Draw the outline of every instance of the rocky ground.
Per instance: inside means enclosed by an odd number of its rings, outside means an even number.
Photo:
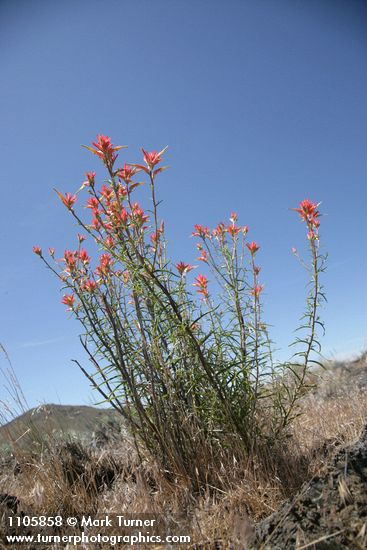
[[[355,444],[340,450],[332,460],[325,474],[321,477],[315,477],[308,483],[304,485],[299,493],[290,501],[284,503],[278,511],[257,526],[257,537],[252,547],[273,550],[279,550],[311,548],[319,550],[349,548],[363,549],[367,548],[367,425],[359,441]]]

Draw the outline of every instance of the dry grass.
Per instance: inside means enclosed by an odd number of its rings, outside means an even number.
[[[367,354],[363,354],[358,360],[345,364],[329,365],[325,371],[321,371],[316,379],[318,386],[317,390],[305,399],[302,406],[302,414],[295,423],[293,430],[293,437],[303,454],[311,453],[313,457],[312,461],[313,467],[317,467],[325,452],[341,445],[350,444],[358,438],[367,420]]]
[[[177,479],[168,481],[156,465],[147,461],[139,467],[132,444],[127,438],[119,447],[115,445],[99,450],[86,448],[79,444],[50,447],[41,457],[23,454],[17,457],[20,471],[16,476],[7,463],[0,472],[0,492],[17,496],[22,503],[36,514],[60,515],[75,515],[109,513],[149,513],[162,514],[171,527],[179,524],[181,531],[191,534],[193,540],[203,548],[209,540],[242,541],[251,533],[253,523],[275,511],[282,500],[295,494],[303,483],[322,470],[330,456],[338,446],[351,443],[358,438],[367,418],[367,392],[347,383],[348,372],[341,370],[337,377],[333,375],[332,390],[325,374],[318,390],[303,401],[303,414],[295,421],[291,436],[286,444],[270,454],[260,448],[251,460],[237,461],[227,453],[218,474],[221,479],[221,490],[209,486],[202,495],[193,495],[183,481]],[[367,378],[367,366],[357,364],[362,369]]]

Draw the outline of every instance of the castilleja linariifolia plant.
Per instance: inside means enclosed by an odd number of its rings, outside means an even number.
[[[66,250],[61,259],[56,259],[55,249],[49,248],[48,260],[38,246],[33,250],[59,278],[65,288],[62,301],[83,326],[81,342],[92,364],[92,371],[79,366],[104,399],[126,418],[141,457],[147,451],[158,459],[168,477],[188,479],[196,490],[218,481],[207,467],[208,454],[214,465],[226,451],[233,453],[250,453],[260,441],[268,440],[269,446],[283,436],[297,412],[297,404],[306,387],[307,373],[319,348],[316,329],[321,323],[317,312],[323,296],[318,277],[324,266],[324,257],[319,254],[319,213],[317,204],[304,199],[296,210],[306,225],[311,261],[302,263],[309,270],[311,284],[301,328],[305,332],[297,339],[298,351],[290,362],[273,365],[270,340],[261,305],[262,290],[258,260],[260,245],[248,239],[249,227],[237,225],[237,213],[231,213],[228,222],[219,224],[213,229],[197,224],[194,228],[198,267],[182,261],[173,265],[167,255],[164,221],[159,218],[156,193],[157,179],[166,166],[161,165],[165,151],[143,152],[143,163],[117,165],[119,146],[114,146],[108,136],[98,135],[96,141],[86,148],[101,160],[107,172],[107,178],[101,186],[97,184],[95,172],[87,172],[85,180],[76,194],[56,192],[80,228],[76,250]],[[150,194],[152,209],[144,211],[137,197],[144,190]],[[93,250],[97,260],[91,258]]]

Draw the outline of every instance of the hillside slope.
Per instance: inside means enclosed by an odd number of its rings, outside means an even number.
[[[67,437],[75,437],[85,441],[89,441],[103,437],[103,434],[112,431],[119,431],[122,424],[122,419],[114,409],[105,409],[88,406],[75,406],[48,404],[30,410],[14,419],[0,428],[0,449],[5,450],[12,443],[24,448],[39,444],[50,438]]]

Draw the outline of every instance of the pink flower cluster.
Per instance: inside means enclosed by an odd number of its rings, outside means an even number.
[[[231,223],[227,225],[222,222],[218,223],[216,227],[212,231],[206,226],[199,224],[195,224],[194,228],[195,230],[191,235],[205,239],[210,239],[214,237],[220,241],[223,241],[225,234],[229,234],[233,238],[237,237],[240,233],[247,234],[248,230],[248,226],[236,226],[237,214],[233,212],[230,215],[230,221]]]
[[[199,224],[195,224],[192,236],[198,237],[202,240],[203,244],[197,242],[196,246],[201,255],[196,259],[205,263],[209,263],[209,243],[214,240],[218,242],[220,247],[226,246],[226,235],[230,236],[235,247],[237,236],[242,234],[245,238],[249,230],[248,225],[242,226],[237,225],[238,213],[232,212],[229,217],[230,223],[227,225],[221,221],[212,231],[209,227]],[[259,274],[260,268],[254,265],[254,257],[256,253],[260,248],[257,243],[254,241],[246,244],[252,259],[252,266],[255,277]],[[194,284],[199,290],[196,291],[208,298],[207,279],[205,283],[204,279],[197,280]],[[252,291],[253,295],[258,297],[263,288],[263,286],[257,284],[257,279],[255,279]]]
[[[318,240],[318,231],[320,224],[320,213],[318,209],[319,204],[311,202],[309,199],[305,199],[299,203],[299,207],[293,210],[299,213],[301,220],[306,222],[308,229],[308,233],[307,235],[309,240]]]
[[[131,194],[140,183],[133,181],[133,177],[143,170],[152,180],[166,167],[156,168],[162,159],[165,149],[159,152],[142,150],[144,164],[125,164],[115,170],[114,165],[118,156],[118,151],[123,147],[113,145],[110,137],[99,134],[91,146],[85,147],[103,161],[113,181],[96,190],[96,173],[92,171],[86,172],[85,178],[79,191],[87,188],[89,196],[83,206],[92,213],[89,226],[82,222],[74,209],[77,199],[77,194],[56,192],[63,204],[74,216],[77,220],[92,236],[96,242],[112,252],[118,242],[131,239],[137,242],[144,237],[149,221],[149,217],[144,211],[139,202],[131,200]],[[60,268],[60,278],[81,293],[93,294],[97,291],[100,284],[113,274],[117,276],[118,270],[114,271],[114,260],[111,254],[106,252],[101,254],[98,265],[93,272],[90,267],[91,259],[85,249],[80,247],[74,251],[66,250],[63,257],[59,260],[54,259],[55,252],[54,248],[49,249],[50,256],[59,264],[63,264]],[[61,301],[71,309],[76,308],[76,298],[74,293],[64,295]],[[163,221],[150,238],[151,242],[156,246],[160,237],[164,232],[164,226]],[[33,252],[43,258],[40,246],[33,246]],[[121,277],[124,283],[128,283],[128,271],[121,272]],[[85,240],[84,236],[78,234],[79,246]],[[191,267],[187,265],[185,272],[189,271]]]
[[[193,286],[197,287],[197,292],[207,299],[209,297],[208,286],[208,279],[203,275],[198,275],[195,280],[193,284]]]
[[[132,200],[132,192],[142,183],[132,180],[140,171],[149,175],[152,190],[156,175],[167,167],[157,167],[161,162],[166,148],[158,152],[142,150],[143,164],[125,164],[121,167],[114,168],[121,146],[113,145],[110,137],[100,134],[87,149],[100,158],[107,168],[111,179],[99,189],[96,188],[96,173],[92,171],[86,172],[82,185],[78,192],[86,188],[89,196],[83,206],[92,213],[89,225],[81,221],[74,209],[77,199],[77,194],[56,192],[64,205],[84,228],[105,251],[100,255],[98,264],[94,271],[90,268],[91,259],[87,252],[81,245],[86,237],[78,234],[79,248],[74,251],[66,250],[62,259],[55,261],[63,263],[60,278],[78,292],[92,295],[98,292],[100,284],[106,282],[113,274],[127,284],[129,280],[129,270],[122,271],[115,268],[114,247],[128,242],[140,247],[139,254],[145,254],[147,240],[154,252],[153,266],[156,259],[162,252],[163,246],[161,241],[164,233],[164,222],[159,224],[154,214],[154,230],[151,234],[146,233],[150,219],[139,203]],[[232,212],[229,217],[229,223],[221,222],[213,229],[200,224],[195,224],[192,236],[199,237],[200,241],[196,246],[200,254],[198,260],[209,265],[213,265],[212,244],[215,250],[235,250],[240,236],[244,239],[249,231],[248,226],[237,225],[238,213]],[[310,241],[318,240],[319,216],[318,205],[305,198],[294,211],[299,213],[301,220],[306,222]],[[258,281],[260,269],[255,263],[255,257],[260,248],[256,242],[245,243],[249,253],[253,276],[252,295],[257,299],[264,288]],[[192,284],[204,299],[209,299],[208,280],[204,274],[198,274]],[[194,269],[193,265],[181,261],[175,265],[182,282],[186,281],[186,275]],[[74,293],[64,295],[61,301],[71,309],[76,308]],[[40,246],[34,246],[32,251],[45,261]],[[54,248],[49,248],[49,255],[54,259],[55,252]],[[153,204],[155,205],[153,190]]]

